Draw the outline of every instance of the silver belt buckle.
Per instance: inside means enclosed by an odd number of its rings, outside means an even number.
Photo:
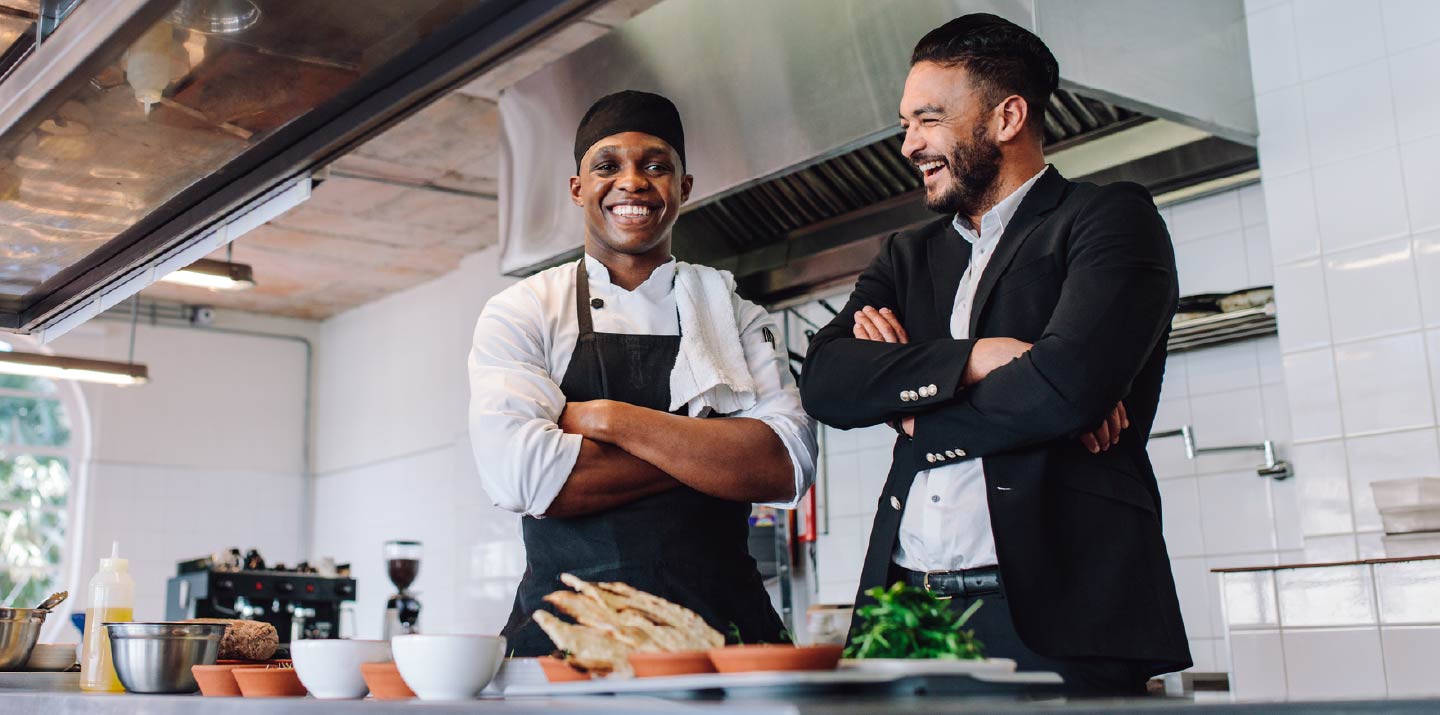
[[[923,585],[926,591],[939,600],[951,600],[954,596],[945,596],[935,595],[931,588],[930,581],[930,577],[932,573],[949,573],[945,571],[928,571],[924,573],[923,581]]]

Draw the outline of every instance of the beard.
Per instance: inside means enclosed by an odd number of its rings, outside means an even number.
[[[925,203],[928,210],[943,214],[957,214],[971,216],[993,205],[997,189],[996,182],[1001,167],[1002,153],[997,143],[987,135],[983,122],[977,121],[972,131],[970,141],[958,141],[947,158],[947,168],[953,179],[937,196],[926,192]]]

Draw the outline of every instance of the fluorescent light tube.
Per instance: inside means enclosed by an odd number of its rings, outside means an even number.
[[[55,379],[64,379],[122,386],[148,383],[148,369],[145,365],[139,364],[22,352],[0,352],[0,373],[34,376]]]
[[[249,265],[209,259],[200,259],[186,267],[170,273],[159,279],[163,282],[215,290],[245,290],[255,286],[252,269]]]

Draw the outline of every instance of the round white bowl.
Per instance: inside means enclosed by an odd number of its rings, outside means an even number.
[[[393,639],[392,646],[395,662],[402,678],[421,700],[466,700],[474,698],[493,679],[503,660],[506,644],[505,638],[500,636],[419,634],[398,636]]]
[[[392,661],[390,642],[368,640],[319,639],[297,641],[291,644],[291,655],[296,673],[304,685],[314,697],[321,699],[362,699],[368,691],[360,670],[361,663]]]

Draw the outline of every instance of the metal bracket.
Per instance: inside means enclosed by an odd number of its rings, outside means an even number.
[[[1256,468],[1257,475],[1282,480],[1292,476],[1293,472],[1288,462],[1277,458],[1274,442],[1270,439],[1257,444],[1200,448],[1196,445],[1193,428],[1188,424],[1177,429],[1152,433],[1149,439],[1158,439],[1179,436],[1183,438],[1187,458],[1193,460],[1200,454],[1239,451],[1264,451],[1265,463]]]

